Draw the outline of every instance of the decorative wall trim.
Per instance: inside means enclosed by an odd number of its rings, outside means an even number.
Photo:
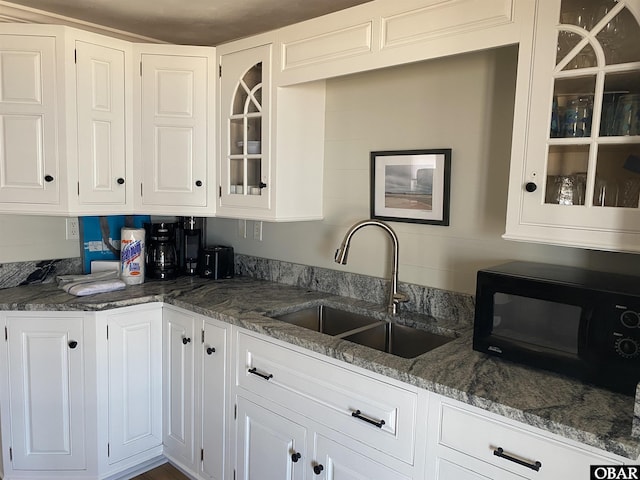
[[[372,25],[370,21],[362,24],[348,27],[328,33],[290,42],[282,42],[282,60],[283,70],[299,67],[371,52],[372,46]]]

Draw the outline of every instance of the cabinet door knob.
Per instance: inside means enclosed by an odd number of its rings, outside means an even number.
[[[198,180],[195,183],[195,184],[197,187],[201,187],[203,183],[202,181]]]
[[[74,349],[77,347],[78,343],[77,341],[70,341],[68,344],[69,348]]]
[[[183,337],[182,339],[182,343],[185,345],[186,345],[191,342],[191,338],[187,337]]]
[[[267,184],[263,182],[260,182],[259,184],[259,188],[266,188],[267,186]]]
[[[300,458],[301,458],[301,454],[298,452],[296,452],[291,455],[291,460],[293,463],[297,463]]]
[[[119,185],[123,185],[125,182],[124,178],[119,178],[118,177],[117,182]]]
[[[320,475],[321,473],[324,469],[323,465],[319,464],[313,467],[313,470],[316,475]]]
[[[44,180],[47,182],[52,182],[54,179],[54,177],[50,175],[45,175]]]
[[[525,186],[525,190],[530,193],[535,191],[537,189],[537,185],[536,184],[532,182],[528,182]]]
[[[211,347],[209,347],[206,349],[206,353],[209,355],[210,355],[216,351],[215,348]]]

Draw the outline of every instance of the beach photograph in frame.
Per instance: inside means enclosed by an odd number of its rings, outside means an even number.
[[[421,150],[385,151],[371,152],[371,218],[383,220],[449,226],[449,205],[450,187],[451,149],[423,149]]]

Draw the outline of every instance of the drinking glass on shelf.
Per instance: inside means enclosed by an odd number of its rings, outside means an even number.
[[[576,97],[569,100],[564,108],[562,123],[562,127],[563,137],[586,137],[591,135],[591,127],[593,100],[592,96],[586,96],[582,97]]]
[[[618,206],[618,187],[616,181],[608,180],[596,176],[595,187],[594,200],[593,202],[594,206]]]
[[[615,118],[615,131],[617,135],[625,136],[632,135],[640,135],[640,94],[627,94],[619,97],[617,104]]]

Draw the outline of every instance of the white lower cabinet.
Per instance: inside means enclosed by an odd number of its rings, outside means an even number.
[[[202,479],[221,480],[225,477],[225,463],[229,439],[226,421],[228,347],[229,337],[229,325],[170,305],[163,305],[163,409],[164,455],[183,470]]]
[[[421,439],[426,433],[419,425],[425,425],[426,414],[420,404],[426,405],[426,393],[397,384],[372,374],[325,360],[319,356],[290,348],[252,333],[237,330],[235,338],[236,344],[234,386],[237,414],[235,420],[236,446],[235,465],[237,477],[242,480],[320,479],[343,480],[375,478],[379,480],[406,480],[414,478],[416,445],[423,445]]]
[[[319,480],[360,480],[365,479],[388,480],[409,480],[413,478],[402,474],[387,466],[348,448],[327,437],[320,435],[316,435],[314,445],[314,459],[313,472]]]
[[[212,480],[223,480],[225,476],[226,457],[228,453],[229,437],[226,412],[228,393],[228,373],[230,328],[227,324],[203,317],[203,332],[201,350],[202,366],[200,378],[202,391],[199,397],[201,404],[201,419],[198,423],[201,427],[201,461],[198,473],[203,479]]]
[[[161,376],[162,354],[161,342],[162,334],[162,304],[151,304],[97,313],[97,317],[98,421],[98,448],[101,472],[121,471],[162,454],[162,387]]]
[[[562,438],[549,433],[456,401],[432,394],[429,409],[429,424],[431,428],[427,450],[427,479],[447,480],[474,479],[512,479],[553,480],[569,478],[590,478],[590,465],[623,464],[625,459]]]
[[[589,465],[621,464],[628,460],[446,397],[431,393],[310,351],[170,305],[155,303],[94,313],[72,312],[0,312],[0,327],[6,328],[6,340],[0,343],[0,476],[4,480],[87,480],[128,478],[166,458],[195,479],[212,480],[543,480],[589,477]]]
[[[291,420],[285,415],[280,415],[239,395],[236,400],[237,429],[236,448],[236,479],[241,480],[301,480],[305,478],[304,468],[307,463],[307,428]]]
[[[163,307],[163,314],[163,410],[163,440],[165,453],[190,471],[195,469],[195,383],[196,374],[194,370],[196,365],[195,324],[194,316],[169,307]]]
[[[1,389],[6,392],[0,402],[3,406],[3,437],[6,477],[25,478],[31,471],[81,471],[87,468],[87,458],[85,450],[85,351],[91,351],[91,347],[86,345],[83,329],[83,314],[49,314],[16,312],[6,314],[8,361],[8,384]]]

